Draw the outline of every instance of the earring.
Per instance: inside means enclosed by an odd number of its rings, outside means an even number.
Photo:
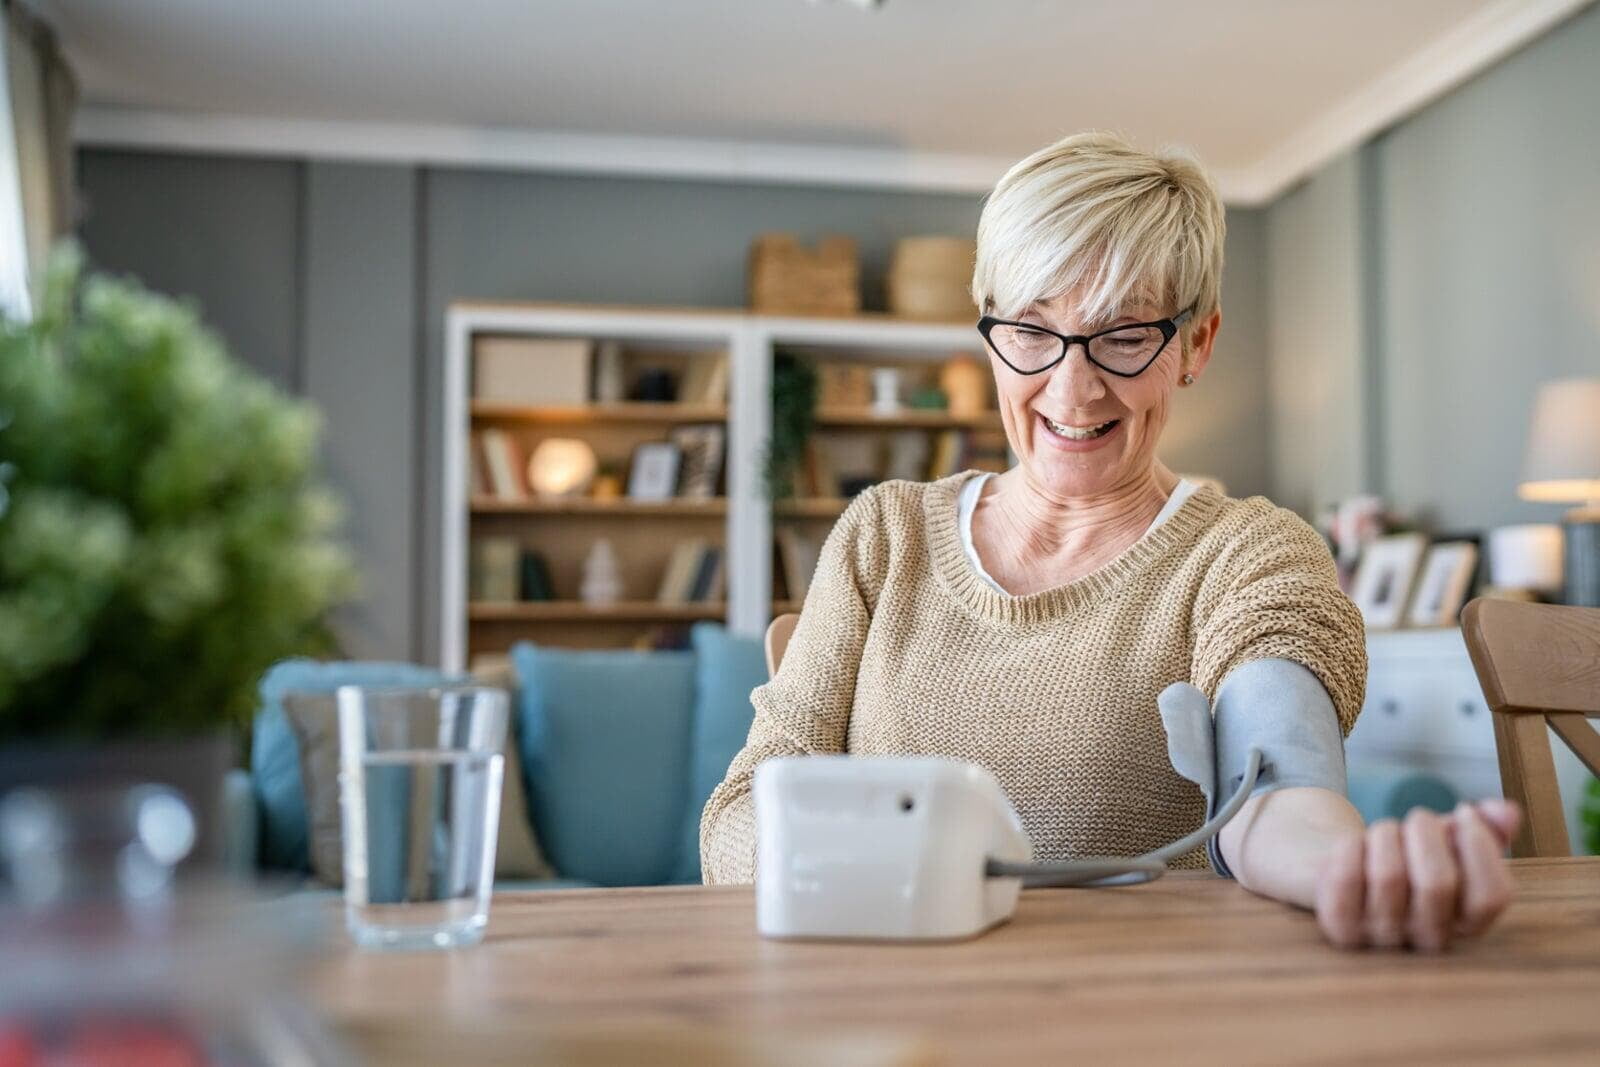
[[[1193,385],[1196,379],[1192,373],[1186,373],[1182,376],[1181,381],[1184,386],[1188,386]]]

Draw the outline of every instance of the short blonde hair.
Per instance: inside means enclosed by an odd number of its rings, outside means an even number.
[[[1191,326],[1203,322],[1219,305],[1225,231],[1224,209],[1212,180],[1193,157],[1170,149],[1154,155],[1141,151],[1118,134],[1094,131],[1067,137],[1019,161],[1000,180],[985,201],[978,228],[972,296],[983,313],[1015,318],[1034,302],[1050,299],[1080,284],[1088,283],[1086,305],[1078,309],[1089,321],[1104,321],[1133,299],[1168,305],[1173,313],[1192,306]]]

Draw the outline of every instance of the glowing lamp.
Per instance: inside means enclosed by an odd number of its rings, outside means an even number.
[[[547,438],[538,445],[529,461],[528,476],[529,482],[536,494],[544,498],[580,496],[586,493],[597,472],[597,461],[594,451],[585,441],[569,438]]]
[[[1578,508],[1568,512],[1564,519],[1566,602],[1578,606],[1600,607],[1600,378],[1563,380],[1546,383],[1539,390],[1531,423],[1520,495],[1526,500],[1579,504]]]

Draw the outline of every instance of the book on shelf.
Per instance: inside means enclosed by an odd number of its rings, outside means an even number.
[[[688,598],[690,602],[703,602],[718,599],[718,592],[721,582],[723,555],[720,546],[712,544],[706,546],[696,561],[695,574]]]
[[[515,537],[481,537],[473,540],[469,548],[469,598],[475,602],[512,602],[518,600],[519,584],[518,568],[521,546]]]
[[[706,383],[703,402],[708,404],[727,405],[730,374],[729,355],[723,351],[716,356]]]
[[[716,603],[727,599],[727,555],[725,550],[719,547],[719,557],[705,600]]]
[[[929,465],[928,480],[937,480],[954,474],[962,470],[965,456],[965,445],[962,430],[949,429],[937,432]]]
[[[779,526],[775,532],[775,540],[784,589],[788,599],[803,600],[806,594],[820,555],[820,544],[816,539],[802,535],[799,531],[787,526]]]
[[[725,427],[719,423],[676,427],[672,430],[669,440],[678,447],[680,454],[680,465],[678,477],[678,496],[686,499],[707,500],[714,498],[721,481],[725,447]]]
[[[723,599],[726,583],[724,554],[721,546],[699,537],[681,540],[675,545],[664,569],[657,596],[658,603],[683,604]]]
[[[726,405],[729,380],[729,364],[727,352],[696,353],[690,356],[677,392],[677,402],[684,404],[707,405]]]
[[[796,495],[816,497],[835,498],[841,495],[840,483],[831,452],[826,445],[814,435],[806,440],[801,467],[795,481]]]
[[[516,439],[505,431],[495,428],[482,430],[479,439],[490,490],[496,499],[507,502],[522,502],[529,498],[525,479],[526,459]]]
[[[475,433],[469,436],[467,452],[467,476],[470,496],[475,497],[492,495],[492,486],[485,466],[480,438]]]
[[[518,598],[523,601],[547,601],[556,599],[554,588],[547,562],[543,554],[533,549],[523,549],[519,555],[518,588]]]
[[[589,402],[592,355],[592,342],[582,338],[545,338],[489,335],[476,338],[473,344],[473,397],[485,401],[526,406],[578,406]]]
[[[708,542],[703,538],[682,539],[674,545],[663,572],[657,595],[658,602],[673,604],[688,603],[700,556]]]

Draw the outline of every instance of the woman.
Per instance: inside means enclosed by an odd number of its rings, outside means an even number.
[[[1219,330],[1224,211],[1209,177],[1184,157],[1147,155],[1111,134],[1072,136],[1019,162],[1000,181],[982,209],[973,287],[1015,467],[997,476],[968,471],[932,483],[884,482],[854,499],[830,534],[780,671],[751,695],[756,712],[747,743],[708,802],[701,825],[702,861],[708,883],[752,880],[755,840],[751,774],[766,757],[815,753],[926,754],[975,761],[995,774],[1021,816],[1038,860],[1146,852],[1202,823],[1204,797],[1171,766],[1155,697],[1172,681],[1190,680],[1214,700],[1244,701],[1306,728],[1348,733],[1363,701],[1366,664],[1362,618],[1339,588],[1327,548],[1306,522],[1260,497],[1238,501],[1177,477],[1156,456],[1170,412],[1203,377]],[[1215,864],[1252,891],[1311,909],[1334,944],[1436,948],[1490,924],[1510,899],[1504,852],[1519,816],[1498,801],[1364,825],[1339,788],[1261,788],[1217,840]],[[1179,863],[1205,865],[1199,851]]]

